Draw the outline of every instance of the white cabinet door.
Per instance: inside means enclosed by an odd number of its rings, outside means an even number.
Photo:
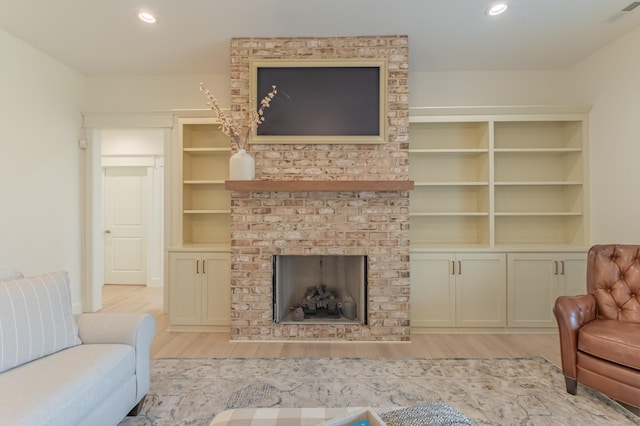
[[[201,303],[202,283],[200,277],[200,260],[201,254],[192,252],[171,252],[169,255],[170,283],[169,300],[169,314],[170,324],[175,325],[196,325],[200,324],[201,314]]]
[[[556,322],[552,311],[556,298],[561,295],[584,294],[586,290],[586,253],[561,253],[508,253],[508,325],[512,327],[556,327]]]
[[[506,323],[506,292],[505,255],[501,253],[445,253],[414,253],[411,258],[411,325],[417,327],[503,327]]]
[[[415,327],[455,327],[455,277],[453,269],[454,265],[451,253],[416,253],[411,255],[411,325]]]
[[[506,323],[506,255],[501,253],[461,253],[456,256],[456,325],[460,327],[504,327]]]
[[[559,264],[559,274],[562,281],[562,291],[561,295],[570,295],[568,296],[582,295],[587,293],[586,284],[587,254],[583,252],[581,253],[565,253],[563,254]]]
[[[230,276],[231,262],[229,253],[204,253],[202,259],[202,265],[201,278],[203,279],[202,314],[202,324],[210,325],[225,326],[230,325]]]

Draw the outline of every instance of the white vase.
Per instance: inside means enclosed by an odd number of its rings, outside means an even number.
[[[230,157],[229,164],[230,175],[229,180],[253,180],[255,177],[255,160],[251,155],[247,153],[245,149],[241,149]]]

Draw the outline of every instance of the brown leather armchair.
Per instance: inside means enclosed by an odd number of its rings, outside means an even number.
[[[638,415],[640,411],[640,245],[595,245],[588,251],[587,268],[587,295],[575,296],[562,296],[557,299],[553,311],[559,327],[562,367],[568,393],[576,395],[578,382],[602,393],[624,404]]]

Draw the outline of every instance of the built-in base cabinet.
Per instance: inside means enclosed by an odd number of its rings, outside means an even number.
[[[506,325],[506,294],[505,255],[501,253],[420,253],[412,254],[411,261],[411,324],[415,327],[502,327]]]
[[[427,331],[445,327],[450,327],[494,330],[500,328],[556,328],[556,323],[552,312],[553,304],[558,296],[584,294],[586,290],[586,252],[527,253],[523,252],[507,253],[481,252],[413,252],[411,256],[411,325],[415,331]]]
[[[169,298],[169,313],[170,329],[201,329],[214,330],[230,326],[230,254],[225,252],[169,251],[169,271],[171,283]]]

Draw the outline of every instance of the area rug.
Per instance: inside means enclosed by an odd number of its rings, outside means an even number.
[[[441,402],[460,412],[476,425],[637,425],[640,419],[600,394],[580,385],[576,397],[566,393],[562,374],[558,368],[542,358],[452,359],[391,359],[341,358],[235,359],[154,359],[151,363],[151,388],[141,413],[136,417],[127,417],[120,425],[208,425],[215,415],[227,409],[254,407],[373,407],[380,411]]]

